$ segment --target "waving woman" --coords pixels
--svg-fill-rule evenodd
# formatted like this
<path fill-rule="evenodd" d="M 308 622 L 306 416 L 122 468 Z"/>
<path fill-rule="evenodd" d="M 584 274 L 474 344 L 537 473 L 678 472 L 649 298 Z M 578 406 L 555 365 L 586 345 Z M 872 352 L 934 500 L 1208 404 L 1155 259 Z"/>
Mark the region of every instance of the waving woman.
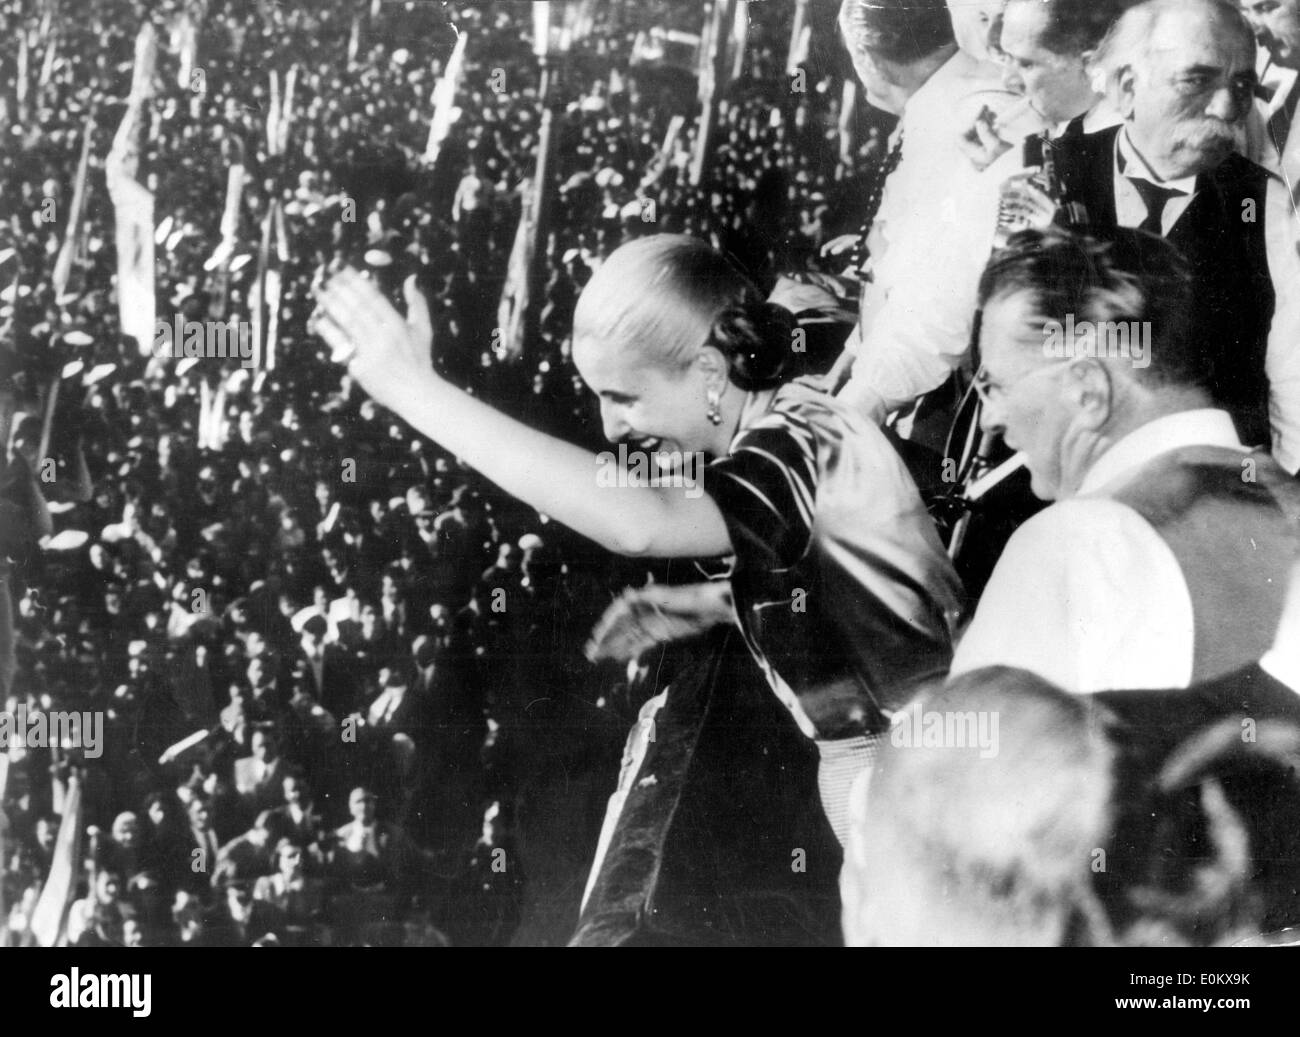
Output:
<path fill-rule="evenodd" d="M 412 282 L 407 285 L 408 318 L 404 320 L 369 281 L 350 271 L 339 274 L 322 290 L 316 328 L 369 394 L 508 492 L 615 552 L 635 556 L 728 559 L 736 621 L 771 687 L 822 751 L 822 804 L 841 839 L 848 785 L 866 766 L 891 711 L 908 699 L 916 685 L 947 670 L 960 589 L 914 485 L 884 435 L 824 394 L 785 379 L 798 341 L 790 313 L 765 302 L 747 279 L 710 247 L 685 236 L 655 235 L 622 246 L 599 268 L 579 299 L 574 317 L 573 359 L 600 403 L 605 435 L 632 450 L 712 458 L 702 477 L 703 494 L 682 488 L 680 479 L 597 481 L 604 459 L 532 429 L 446 383 L 432 369 L 428 310 Z"/>

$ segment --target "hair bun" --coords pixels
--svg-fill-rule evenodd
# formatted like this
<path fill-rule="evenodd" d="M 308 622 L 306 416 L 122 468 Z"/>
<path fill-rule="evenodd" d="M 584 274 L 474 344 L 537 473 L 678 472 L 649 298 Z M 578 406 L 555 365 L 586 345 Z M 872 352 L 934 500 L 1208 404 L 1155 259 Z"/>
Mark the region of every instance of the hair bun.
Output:
<path fill-rule="evenodd" d="M 716 317 L 708 342 L 727 356 L 733 383 L 747 391 L 759 391 L 776 387 L 786 381 L 794 358 L 794 331 L 798 324 L 793 314 L 782 306 L 755 297 L 727 307 Z"/>

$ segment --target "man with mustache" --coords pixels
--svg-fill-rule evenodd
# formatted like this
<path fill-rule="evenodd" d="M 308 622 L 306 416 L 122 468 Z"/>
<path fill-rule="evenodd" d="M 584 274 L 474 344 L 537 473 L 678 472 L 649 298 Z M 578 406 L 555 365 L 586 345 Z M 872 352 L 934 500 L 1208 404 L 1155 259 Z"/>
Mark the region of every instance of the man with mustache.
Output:
<path fill-rule="evenodd" d="M 1193 319 L 1204 386 L 1232 416 L 1245 445 L 1271 445 L 1276 460 L 1292 474 L 1300 467 L 1300 297 L 1293 287 L 1300 282 L 1300 235 L 1284 183 L 1233 150 L 1244 138 L 1256 81 L 1254 35 L 1237 6 L 1224 0 L 1150 0 L 1127 11 L 1101 44 L 1096 63 L 1106 76 L 1108 93 L 1123 117 L 1123 126 L 1057 140 L 1053 150 L 1066 201 L 1082 205 L 1091 232 L 1103 234 L 1108 227 L 1134 227 L 1165 237 L 1185 255 L 1193 274 Z"/>

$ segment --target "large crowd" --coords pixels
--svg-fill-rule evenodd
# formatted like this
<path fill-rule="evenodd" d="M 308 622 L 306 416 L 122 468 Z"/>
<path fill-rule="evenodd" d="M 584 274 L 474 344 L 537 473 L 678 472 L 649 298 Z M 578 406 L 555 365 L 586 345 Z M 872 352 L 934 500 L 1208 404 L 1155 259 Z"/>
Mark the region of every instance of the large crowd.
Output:
<path fill-rule="evenodd" d="M 1218 943 L 1297 924 L 1300 589 L 1300 448 L 1300 136 L 1290 132 L 1299 94 L 1300 0 L 938 0 L 742 5 L 743 52 L 704 66 L 672 49 L 703 15 L 672 3 L 552 5 L 564 24 L 541 63 L 521 4 L 95 0 L 82 5 L 0 1 L 0 406 L 9 446 L 1 489 L 3 718 L 84 717 L 75 737 L 8 740 L 0 771 L 5 941 L 110 945 L 493 945 L 572 942 Z M 257 327 L 269 291 L 278 332 L 255 360 L 160 355 L 121 327 L 120 122 L 139 116 L 138 181 L 153 197 L 157 318 L 168 325 L 230 317 Z M 600 496 L 587 456 L 609 444 L 709 457 L 703 500 L 649 485 Z M 525 240 L 535 219 L 538 277 L 528 279 Z"/>
<path fill-rule="evenodd" d="M 376 4 L 353 25 L 356 4 L 274 5 L 233 0 L 208 5 L 198 37 L 196 76 L 179 83 L 166 40 L 181 5 L 104 0 L 54 11 L 51 32 L 31 4 L 10 0 L 0 13 L 5 91 L 0 166 L 2 279 L 17 284 L 3 310 L 5 378 L 14 452 L 6 493 L 23 511 L 7 532 L 15 640 L 5 710 L 102 712 L 106 724 L 98 750 L 13 746 L 8 752 L 5 895 L 10 943 L 27 942 L 72 774 L 80 781 L 85 866 L 66 934 L 77 945 L 404 943 L 506 943 L 517 926 L 530 869 L 515 830 L 562 824 L 546 813 L 530 818 L 530 790 L 594 755 L 612 768 L 625 719 L 641 704 L 619 697 L 617 673 L 583 662 L 580 648 L 603 606 L 621 586 L 644 582 L 653 567 L 621 562 L 506 496 L 364 397 L 306 329 L 313 285 L 343 265 L 416 274 L 434 302 L 440 366 L 460 385 L 574 442 L 595 443 L 600 430 L 567 355 L 574 300 L 593 267 L 626 238 L 657 229 L 705 234 L 769 274 L 818 251 L 831 208 L 871 159 L 871 138 L 847 166 L 840 158 L 832 74 L 793 95 L 780 71 L 788 27 L 755 10 L 746 75 L 733 86 L 708 177 L 689 185 L 690 130 L 657 159 L 679 98 L 662 70 L 618 78 L 638 32 L 668 12 L 596 8 L 597 23 L 558 83 L 557 198 L 538 337 L 521 357 L 497 348 L 498 306 L 540 126 L 538 70 L 515 4 L 479 4 L 448 15 L 427 5 Z M 136 30 L 149 20 L 164 39 L 139 177 L 155 195 L 158 313 L 203 321 L 221 292 L 232 316 L 246 315 L 254 261 L 217 286 L 204 265 L 219 244 L 228 167 L 246 165 L 241 250 L 256 253 L 258 225 L 274 197 L 284 202 L 290 246 L 275 370 L 243 370 L 238 362 L 149 358 L 119 330 L 114 293 L 113 214 L 102 171 L 130 82 Z M 470 35 L 456 121 L 435 165 L 422 163 L 433 89 L 459 31 Z M 52 277 L 85 134 L 89 134 L 89 198 L 70 290 L 59 297 Z M 269 156 L 264 133 L 271 71 L 284 79 L 299 69 L 288 149 Z M 44 479 L 35 455 L 49 380 L 72 361 L 108 377 L 65 379 L 48 452 L 58 467 Z M 47 77 L 19 65 L 22 36 L 58 47 Z M 41 552 L 37 534 L 88 533 L 74 550 Z M 41 494 L 51 503 L 48 531 L 35 520 Z M 20 109 L 18 75 L 33 80 Z"/>

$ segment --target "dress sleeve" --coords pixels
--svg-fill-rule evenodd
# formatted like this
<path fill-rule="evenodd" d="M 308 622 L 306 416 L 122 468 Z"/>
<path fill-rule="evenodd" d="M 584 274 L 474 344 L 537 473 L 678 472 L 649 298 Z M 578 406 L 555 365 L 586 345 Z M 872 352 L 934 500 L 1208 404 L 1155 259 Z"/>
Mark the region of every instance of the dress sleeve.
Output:
<path fill-rule="evenodd" d="M 711 464 L 705 473 L 704 487 L 721 510 L 738 557 L 745 565 L 759 565 L 773 569 L 788 569 L 807 553 L 811 541 L 817 474 L 816 446 L 812 431 L 790 415 L 771 415 L 736 437 L 730 455 Z"/>

